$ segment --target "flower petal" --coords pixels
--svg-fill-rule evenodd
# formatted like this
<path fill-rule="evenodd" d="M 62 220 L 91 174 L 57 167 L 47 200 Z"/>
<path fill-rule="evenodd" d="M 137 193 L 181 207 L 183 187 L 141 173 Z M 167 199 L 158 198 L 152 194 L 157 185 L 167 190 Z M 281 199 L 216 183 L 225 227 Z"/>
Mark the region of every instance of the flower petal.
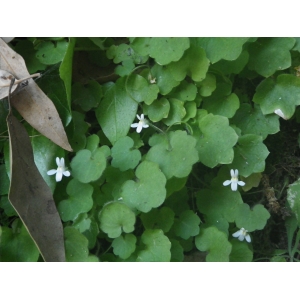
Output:
<path fill-rule="evenodd" d="M 135 123 L 131 124 L 131 127 L 134 128 L 138 127 L 139 123 Z"/>
<path fill-rule="evenodd" d="M 56 176 L 56 182 L 57 182 L 61 181 L 63 176 L 63 172 L 61 171 L 57 171 Z"/>
<path fill-rule="evenodd" d="M 240 241 L 243 241 L 245 237 L 242 233 L 238 238 Z"/>
<path fill-rule="evenodd" d="M 143 128 L 148 128 L 150 126 L 147 124 L 143 124 Z"/>
<path fill-rule="evenodd" d="M 143 127 L 142 123 L 139 123 L 137 127 L 137 130 L 135 130 L 139 133 L 140 133 Z"/>
<path fill-rule="evenodd" d="M 59 168 L 60 165 L 60 158 L 58 157 L 56 157 L 56 163 Z"/>
<path fill-rule="evenodd" d="M 245 184 L 245 182 L 241 181 L 236 182 L 239 184 L 237 185 L 244 186 Z"/>
<path fill-rule="evenodd" d="M 141 114 L 141 119 L 139 120 L 144 120 L 144 114 Z"/>
<path fill-rule="evenodd" d="M 140 121 L 141 119 L 139 115 L 138 114 L 137 117 Z M 143 114 L 142 115 L 143 117 Z"/>
<path fill-rule="evenodd" d="M 234 177 L 234 170 L 232 168 L 230 171 L 231 177 Z"/>
<path fill-rule="evenodd" d="M 251 242 L 251 238 L 249 234 L 248 233 L 245 237 L 246 240 L 249 244 Z"/>
<path fill-rule="evenodd" d="M 238 170 L 236 169 L 234 173 L 234 177 L 238 177 Z"/>
<path fill-rule="evenodd" d="M 231 180 L 227 180 L 223 182 L 224 187 L 225 186 L 229 186 L 227 185 L 231 184 Z"/>
<path fill-rule="evenodd" d="M 70 171 L 64 171 L 63 174 L 64 176 L 69 177 L 71 175 Z"/>
<path fill-rule="evenodd" d="M 58 172 L 57 171 L 56 169 L 52 169 L 52 170 L 47 171 L 47 175 L 53 175 Z"/>
<path fill-rule="evenodd" d="M 233 237 L 239 237 L 241 233 L 241 230 L 238 231 L 232 234 Z"/>
<path fill-rule="evenodd" d="M 65 163 L 64 158 L 61 158 L 60 165 L 60 166 L 64 168 L 65 167 Z"/>
<path fill-rule="evenodd" d="M 236 191 L 237 189 L 237 182 L 235 181 L 231 181 L 231 187 L 232 191 Z"/>

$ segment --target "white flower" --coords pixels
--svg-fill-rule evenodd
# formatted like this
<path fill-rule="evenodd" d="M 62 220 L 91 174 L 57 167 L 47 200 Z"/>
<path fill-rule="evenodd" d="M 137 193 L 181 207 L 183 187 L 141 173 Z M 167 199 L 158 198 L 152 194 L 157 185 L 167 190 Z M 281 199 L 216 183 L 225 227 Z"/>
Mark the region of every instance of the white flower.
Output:
<path fill-rule="evenodd" d="M 52 175 L 56 174 L 56 182 L 58 182 L 62 180 L 63 175 L 67 177 L 69 177 L 71 175 L 70 171 L 67 171 L 67 168 L 65 166 L 64 158 L 62 158 L 56 157 L 56 161 L 58 168 L 47 171 L 47 175 Z"/>
<path fill-rule="evenodd" d="M 244 241 L 242 240 L 246 239 L 246 241 L 250 243 L 251 242 L 251 238 L 249 234 L 248 235 L 248 231 L 243 228 L 241 228 L 241 229 L 233 234 L 232 235 L 233 237 L 237 237 L 240 241 Z"/>
<path fill-rule="evenodd" d="M 237 189 L 237 185 L 243 186 L 246 184 L 242 181 L 238 181 L 238 170 L 235 170 L 235 172 L 232 168 L 230 172 L 231 174 L 231 178 L 232 176 L 231 180 L 227 180 L 224 182 L 223 183 L 224 186 L 226 186 L 230 184 L 231 184 L 231 187 L 232 191 L 236 191 Z"/>
<path fill-rule="evenodd" d="M 139 119 L 139 123 L 135 123 L 131 124 L 132 129 L 133 128 L 137 128 L 136 131 L 136 132 L 140 133 L 143 127 L 144 128 L 148 128 L 149 126 L 146 119 L 144 119 L 144 113 L 143 115 L 142 113 L 140 118 L 138 114 L 137 117 Z"/>
<path fill-rule="evenodd" d="M 281 109 L 277 109 L 273 112 L 276 114 L 286 120 L 287 119 L 285 115 L 284 114 Z"/>

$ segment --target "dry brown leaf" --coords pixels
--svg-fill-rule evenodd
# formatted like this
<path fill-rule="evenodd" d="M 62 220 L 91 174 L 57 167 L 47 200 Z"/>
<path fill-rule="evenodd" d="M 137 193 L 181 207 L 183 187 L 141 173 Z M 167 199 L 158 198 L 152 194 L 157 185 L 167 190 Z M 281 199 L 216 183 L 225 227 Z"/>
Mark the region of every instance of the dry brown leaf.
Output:
<path fill-rule="evenodd" d="M 53 103 L 43 92 L 31 78 L 28 85 L 18 92 L 17 96 L 12 95 L 11 103 L 28 123 L 42 134 L 64 149 L 69 151 L 73 151 L 68 141 L 63 125 L 56 109 Z M 0 38 L 0 69 L 7 71 L 12 74 L 18 79 L 30 77 L 23 58 L 13 50 Z"/>
<path fill-rule="evenodd" d="M 11 80 L 14 76 L 10 73 L 4 70 L 1 70 L 0 68 L 0 100 L 8 96 L 9 89 L 9 85 L 11 81 Z M 12 92 L 16 89 L 18 85 L 16 83 L 12 88 L 11 92 Z"/>
<path fill-rule="evenodd" d="M 65 251 L 64 244 L 63 227 L 50 189 L 40 174 L 34 162 L 33 151 L 29 137 L 23 125 L 10 113 L 7 118 L 7 123 L 9 131 L 10 145 L 10 162 L 11 178 L 9 194 L 9 200 L 19 215 L 22 221 L 39 249 L 41 254 L 45 261 L 50 262 L 60 262 L 65 261 Z"/>

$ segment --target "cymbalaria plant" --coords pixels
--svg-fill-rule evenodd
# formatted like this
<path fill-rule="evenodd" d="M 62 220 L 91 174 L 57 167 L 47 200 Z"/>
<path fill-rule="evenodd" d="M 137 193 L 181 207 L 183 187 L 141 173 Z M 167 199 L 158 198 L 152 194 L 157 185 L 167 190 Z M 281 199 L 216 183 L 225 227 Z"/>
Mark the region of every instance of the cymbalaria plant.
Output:
<path fill-rule="evenodd" d="M 58 111 L 73 151 L 64 150 L 25 123 L 33 148 L 35 163 L 42 177 L 51 188 L 64 230 L 66 260 L 91 262 L 114 261 L 118 262 L 195 261 L 200 254 L 203 261 L 295 261 L 299 259 L 300 193 L 298 152 L 300 123 L 300 38 L 185 38 L 95 38 L 16 38 L 8 44 L 25 59 L 28 70 L 42 73 L 36 82 L 53 103 Z M 41 256 L 17 213 L 8 201 L 10 179 L 9 168 L 10 163 L 6 121 L 7 109 L 0 101 L 1 158 L 0 163 L 0 261 L 42 261 Z M 279 239 L 276 225 L 281 223 Z"/>

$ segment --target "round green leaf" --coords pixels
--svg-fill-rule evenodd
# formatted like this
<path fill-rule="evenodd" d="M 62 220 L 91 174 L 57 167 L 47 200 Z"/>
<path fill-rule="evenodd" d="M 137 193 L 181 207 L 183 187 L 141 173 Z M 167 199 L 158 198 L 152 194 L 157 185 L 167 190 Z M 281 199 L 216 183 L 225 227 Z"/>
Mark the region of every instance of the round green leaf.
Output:
<path fill-rule="evenodd" d="M 126 136 L 121 138 L 116 142 L 111 151 L 112 161 L 111 163 L 113 167 L 119 168 L 121 171 L 125 171 L 129 169 L 134 169 L 137 165 L 139 162 L 141 158 L 141 154 L 139 150 L 135 149 L 133 149 L 134 143 L 134 142 L 130 137 Z"/>
<path fill-rule="evenodd" d="M 182 81 L 178 87 L 174 88 L 172 92 L 170 93 L 170 97 L 172 97 L 178 99 L 182 101 L 191 101 L 195 100 L 197 93 L 197 88 L 195 85 L 184 80 L 185 81 Z"/>
<path fill-rule="evenodd" d="M 213 64 L 222 59 L 227 60 L 234 60 L 238 58 L 242 51 L 242 48 L 249 38 L 235 37 L 231 38 L 225 37 L 204 37 L 200 38 L 192 38 L 190 43 L 195 45 L 200 46 L 204 49 L 208 58 Z"/>
<path fill-rule="evenodd" d="M 192 236 L 195 236 L 199 234 L 199 229 L 200 219 L 192 210 L 188 210 L 181 213 L 179 218 L 180 219 L 175 221 L 174 228 L 176 235 L 186 240 L 187 239 Z"/>
<path fill-rule="evenodd" d="M 256 43 L 251 43 L 248 48 L 250 56 L 248 65 L 249 69 L 254 70 L 261 75 L 265 77 L 268 77 L 275 73 L 278 70 L 283 70 L 289 68 L 291 65 L 291 58 L 290 51 L 293 47 L 295 43 L 295 39 L 287 37 L 281 38 L 276 37 L 274 38 L 259 38 Z"/>
<path fill-rule="evenodd" d="M 180 80 L 175 80 L 172 74 L 171 69 L 160 65 L 156 64 L 152 67 L 151 72 L 152 76 L 156 79 L 156 83 L 159 89 L 160 94 L 165 95 L 169 93 L 172 89 L 180 84 Z"/>
<path fill-rule="evenodd" d="M 252 262 L 253 258 L 253 253 L 249 248 L 247 243 L 242 243 L 237 239 L 233 239 L 230 241 L 232 245 L 232 251 L 231 251 L 229 259 L 230 259 L 230 262 Z"/>
<path fill-rule="evenodd" d="M 93 187 L 88 184 L 82 183 L 75 179 L 73 179 L 68 183 L 66 191 L 69 196 L 69 199 L 59 202 L 58 206 L 58 210 L 61 217 L 63 221 L 75 220 L 76 217 L 81 213 L 87 212 L 92 209 L 93 203 L 92 195 L 93 191 Z"/>
<path fill-rule="evenodd" d="M 146 249 L 139 252 L 137 258 L 137 262 L 169 262 L 171 258 L 171 243 L 169 239 L 163 234 L 162 230 L 154 229 L 156 230 L 147 230 L 142 234 L 141 239 L 146 248 Z"/>
<path fill-rule="evenodd" d="M 243 134 L 253 134 L 260 135 L 264 139 L 270 134 L 278 133 L 279 129 L 279 121 L 277 115 L 264 115 L 261 110 L 259 106 L 255 104 L 253 108 L 247 103 L 243 103 L 239 109 L 236 113 L 232 120 L 232 123 L 239 127 L 242 131 Z"/>
<path fill-rule="evenodd" d="M 230 188 L 221 186 L 219 187 L 215 187 L 210 189 L 206 189 L 200 190 L 197 194 L 197 206 L 200 212 L 212 218 L 217 219 L 221 217 L 225 218 L 229 222 L 234 222 L 237 212 L 239 206 L 243 201 L 239 192 L 233 192 Z M 222 185 L 222 183 L 219 184 Z"/>
<path fill-rule="evenodd" d="M 156 100 L 149 106 L 144 106 L 144 111 L 146 114 L 146 111 L 149 118 L 152 122 L 157 122 L 163 119 L 163 118 L 167 118 L 170 110 L 170 105 L 169 101 L 165 98 L 161 98 Z"/>
<path fill-rule="evenodd" d="M 204 97 L 207 97 L 211 95 L 212 93 L 216 88 L 216 78 L 213 74 L 207 73 L 205 79 L 198 83 L 197 85 L 199 88 L 199 94 Z"/>
<path fill-rule="evenodd" d="M 171 209 L 167 207 L 163 207 L 159 209 L 152 209 L 150 212 L 141 214 L 141 219 L 143 224 L 146 229 L 159 229 L 163 230 L 164 233 L 168 232 L 172 226 L 174 222 L 174 218 L 175 214 L 172 209 Z"/>
<path fill-rule="evenodd" d="M 92 153 L 90 150 L 85 149 L 78 151 L 76 155 L 71 162 L 72 172 L 73 177 L 77 179 L 82 183 L 86 183 L 97 180 L 102 174 L 106 167 L 106 158 L 104 154 L 100 148 L 99 148 Z"/>
<path fill-rule="evenodd" d="M 181 123 L 182 118 L 185 116 L 186 112 L 185 108 L 184 107 L 184 102 L 174 98 L 170 98 L 172 99 L 169 99 L 170 106 L 170 110 L 167 118 L 162 121 L 168 126 L 170 126 L 177 123 Z"/>
<path fill-rule="evenodd" d="M 122 232 L 129 233 L 134 230 L 135 219 L 136 221 L 135 214 L 131 210 L 125 203 L 119 202 L 110 202 L 104 206 L 102 210 L 99 214 L 100 228 L 103 232 L 107 233 L 110 238 L 116 238 L 120 236 Z"/>
<path fill-rule="evenodd" d="M 209 227 L 201 229 L 200 233 L 195 239 L 195 244 L 197 248 L 201 251 L 207 251 L 209 252 L 206 257 L 207 262 L 229 262 L 229 257 L 232 247 L 228 240 L 226 235 L 224 232 L 220 231 L 215 227 Z"/>
<path fill-rule="evenodd" d="M 158 164 L 161 169 L 168 179 L 174 176 L 180 178 L 188 176 L 192 169 L 193 164 L 198 161 L 198 156 L 196 148 L 195 150 L 196 140 L 191 136 L 190 136 L 184 131 L 177 130 L 169 133 L 165 136 L 154 136 L 149 140 L 149 144 L 152 146 L 146 155 L 146 159 L 154 162 Z M 163 137 L 158 141 L 155 137 Z"/>
<path fill-rule="evenodd" d="M 238 143 L 234 150 L 234 159 L 232 163 L 228 167 L 231 169 L 238 169 L 240 175 L 247 177 L 252 173 L 256 173 L 263 172 L 265 168 L 265 160 L 269 154 L 267 147 L 262 143 L 262 137 L 257 135 L 251 134 L 246 135 L 242 136 L 238 139 Z"/>
<path fill-rule="evenodd" d="M 184 259 L 184 250 L 180 243 L 178 241 L 174 239 L 170 239 L 171 243 L 171 262 L 182 262 Z"/>
<path fill-rule="evenodd" d="M 66 227 L 64 230 L 65 243 L 66 257 L 66 261 L 69 262 L 88 262 L 89 258 L 88 241 L 84 235 L 80 233 L 77 229 L 70 227 Z"/>
<path fill-rule="evenodd" d="M 268 114 L 273 113 L 277 109 L 281 109 L 281 110 L 285 116 L 285 119 L 288 119 L 292 117 L 295 111 L 295 105 L 300 105 L 300 78 L 293 75 L 285 74 L 280 74 L 276 79 L 270 78 L 265 79 L 257 88 L 253 100 L 255 103 L 259 103 L 263 114 Z"/>
<path fill-rule="evenodd" d="M 169 64 L 169 63 L 173 61 L 177 61 L 182 57 L 185 50 L 189 48 L 190 44 L 189 42 L 189 38 L 183 37 L 185 38 L 179 38 L 175 37 L 171 38 L 155 37 L 156 38 L 151 38 L 150 42 L 149 53 L 150 57 L 154 58 L 158 64 L 163 65 Z"/>
<path fill-rule="evenodd" d="M 128 79 L 126 87 L 129 94 L 135 101 L 140 102 L 144 102 L 148 105 L 150 105 L 157 97 L 159 90 L 158 86 L 155 84 L 151 84 L 143 77 L 137 74 L 132 74 Z"/>
<path fill-rule="evenodd" d="M 136 173 L 137 181 L 129 180 L 124 183 L 122 187 L 121 195 L 124 201 L 129 207 L 137 209 L 143 212 L 149 212 L 153 208 L 160 206 L 164 202 L 166 195 L 166 188 L 165 190 L 166 179 L 164 175 L 161 171 L 156 163 L 149 161 L 144 161 L 136 168 Z"/>
<path fill-rule="evenodd" d="M 236 143 L 238 139 L 238 135 L 235 133 L 234 129 L 229 126 L 229 122 L 226 117 L 210 114 L 208 114 L 200 119 L 199 123 L 200 134 L 198 135 L 194 130 L 194 135 L 197 139 L 196 149 L 198 150 L 199 156 L 199 160 L 205 165 L 212 168 L 219 164 L 228 164 L 232 162 L 234 155 L 233 147 Z"/>
<path fill-rule="evenodd" d="M 171 73 L 174 79 L 178 81 L 182 81 L 187 75 L 191 77 L 194 81 L 198 82 L 203 80 L 206 76 L 207 71 L 209 66 L 209 60 L 207 59 L 205 51 L 200 47 L 196 45 L 192 44 L 188 50 L 187 50 L 183 56 L 178 62 L 174 62 L 167 66 L 167 68 Z"/>
<path fill-rule="evenodd" d="M 75 83 L 72 87 L 72 102 L 79 105 L 84 111 L 88 111 L 93 108 L 98 106 L 98 105 L 100 101 L 103 96 L 102 88 L 100 84 L 96 81 L 91 81 L 84 85 L 79 83 Z"/>
<path fill-rule="evenodd" d="M 265 209 L 263 205 L 259 204 L 255 205 L 251 210 L 249 206 L 249 205 L 245 203 L 242 203 L 238 208 L 236 217 L 235 221 L 238 228 L 244 228 L 250 232 L 257 230 L 260 230 L 264 228 L 268 219 L 270 218 L 270 216 L 269 212 Z"/>
<path fill-rule="evenodd" d="M 0 262 L 36 262 L 39 256 L 39 252 L 37 248 L 30 235 L 29 235 L 25 226 L 21 225 L 21 227 L 16 230 L 13 230 L 7 227 L 1 226 L 2 234 L 0 230 Z"/>
<path fill-rule="evenodd" d="M 137 241 L 136 237 L 132 234 L 125 234 L 124 236 L 120 236 L 113 240 L 112 245 L 114 254 L 119 256 L 120 258 L 125 259 L 129 258 L 131 254 L 135 251 L 136 247 L 136 241 Z"/>
<path fill-rule="evenodd" d="M 60 41 L 58 41 L 54 43 L 51 41 L 43 41 L 43 42 L 39 44 L 36 54 L 37 59 L 42 63 L 48 65 L 56 64 L 57 63 L 62 61 L 67 51 L 68 46 L 68 42 L 64 40 Z"/>

